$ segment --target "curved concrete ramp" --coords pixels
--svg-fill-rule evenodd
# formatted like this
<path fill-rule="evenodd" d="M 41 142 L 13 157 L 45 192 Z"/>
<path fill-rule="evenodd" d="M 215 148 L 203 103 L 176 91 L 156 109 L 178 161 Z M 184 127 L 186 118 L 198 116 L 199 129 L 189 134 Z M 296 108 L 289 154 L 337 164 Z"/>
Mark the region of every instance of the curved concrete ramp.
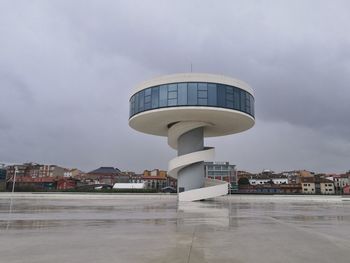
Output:
<path fill-rule="evenodd" d="M 217 180 L 211 179 L 205 179 L 205 184 L 203 188 L 195 189 L 179 193 L 178 200 L 181 201 L 197 201 L 216 197 L 229 194 L 228 193 L 228 183 L 224 181 Z"/>

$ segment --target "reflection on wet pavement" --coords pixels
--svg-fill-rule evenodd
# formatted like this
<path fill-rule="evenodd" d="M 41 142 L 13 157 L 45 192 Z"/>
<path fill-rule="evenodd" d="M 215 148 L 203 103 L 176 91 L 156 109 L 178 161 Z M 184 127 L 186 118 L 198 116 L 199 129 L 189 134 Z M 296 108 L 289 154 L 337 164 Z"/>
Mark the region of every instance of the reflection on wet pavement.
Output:
<path fill-rule="evenodd" d="M 10 199 L 6 196 L 0 196 L 0 262 L 219 262 L 348 262 L 350 255 L 350 202 L 315 202 L 294 200 L 279 202 L 261 202 L 257 200 L 238 200 L 233 197 L 205 202 L 188 203 L 177 205 L 176 196 L 118 196 L 88 195 L 90 196 L 65 195 L 61 197 L 46 195 L 37 196 L 22 195 L 13 199 L 12 210 L 10 214 Z"/>

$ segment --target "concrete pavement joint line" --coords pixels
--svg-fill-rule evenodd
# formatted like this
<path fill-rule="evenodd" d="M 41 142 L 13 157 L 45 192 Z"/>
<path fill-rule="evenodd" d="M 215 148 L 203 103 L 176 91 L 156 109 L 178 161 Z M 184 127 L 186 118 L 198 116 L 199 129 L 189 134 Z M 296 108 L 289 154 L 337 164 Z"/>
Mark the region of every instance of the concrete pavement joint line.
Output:
<path fill-rule="evenodd" d="M 284 222 L 280 220 L 273 217 L 266 216 L 266 218 L 268 218 L 282 225 L 289 226 L 287 227 L 293 228 L 302 232 L 306 232 L 310 234 L 316 235 L 323 238 L 327 240 L 335 245 L 340 248 L 350 248 L 350 245 L 348 240 L 338 238 L 322 233 L 317 232 L 307 229 L 300 227 L 290 223 Z"/>
<path fill-rule="evenodd" d="M 193 243 L 196 229 L 195 227 L 192 235 L 192 239 L 189 251 L 187 262 L 188 263 L 190 262 L 191 255 Z"/>

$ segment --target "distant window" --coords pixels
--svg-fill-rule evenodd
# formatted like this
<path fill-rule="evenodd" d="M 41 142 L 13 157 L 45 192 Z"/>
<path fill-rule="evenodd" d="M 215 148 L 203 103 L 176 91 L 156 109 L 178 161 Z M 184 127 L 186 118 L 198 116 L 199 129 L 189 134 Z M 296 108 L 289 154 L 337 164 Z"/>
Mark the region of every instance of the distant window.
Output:
<path fill-rule="evenodd" d="M 198 96 L 197 91 L 197 83 L 188 83 L 188 104 L 191 105 L 197 105 L 197 100 Z"/>
<path fill-rule="evenodd" d="M 208 105 L 212 106 L 216 106 L 217 104 L 217 89 L 216 84 L 208 84 Z"/>
<path fill-rule="evenodd" d="M 167 106 L 167 85 L 162 85 L 161 87 L 160 85 L 159 92 L 159 106 L 162 107 Z"/>
<path fill-rule="evenodd" d="M 177 91 L 169 91 L 168 94 L 168 99 L 177 99 Z"/>
<path fill-rule="evenodd" d="M 145 96 L 150 96 L 151 94 L 151 88 L 149 88 L 145 90 Z"/>
<path fill-rule="evenodd" d="M 240 103 L 241 103 L 240 107 L 241 105 L 240 109 L 241 111 L 245 111 L 246 113 L 246 100 L 245 98 L 246 92 L 241 91 L 240 94 Z"/>
<path fill-rule="evenodd" d="M 187 83 L 181 83 L 179 84 L 178 85 L 178 105 L 187 105 Z"/>
<path fill-rule="evenodd" d="M 168 106 L 176 106 L 177 104 L 177 99 L 168 99 Z"/>
<path fill-rule="evenodd" d="M 171 92 L 177 92 L 177 84 L 169 84 L 168 87 L 168 91 Z"/>
<path fill-rule="evenodd" d="M 226 87 L 224 85 L 218 84 L 217 87 L 217 105 L 221 107 L 225 107 L 226 105 Z"/>
<path fill-rule="evenodd" d="M 240 108 L 240 94 L 239 90 L 235 88 L 234 91 L 234 109 L 239 110 Z"/>
<path fill-rule="evenodd" d="M 234 94 L 233 89 L 233 88 L 229 86 L 226 86 L 226 107 L 231 108 L 233 108 L 233 103 L 234 97 L 233 92 Z"/>

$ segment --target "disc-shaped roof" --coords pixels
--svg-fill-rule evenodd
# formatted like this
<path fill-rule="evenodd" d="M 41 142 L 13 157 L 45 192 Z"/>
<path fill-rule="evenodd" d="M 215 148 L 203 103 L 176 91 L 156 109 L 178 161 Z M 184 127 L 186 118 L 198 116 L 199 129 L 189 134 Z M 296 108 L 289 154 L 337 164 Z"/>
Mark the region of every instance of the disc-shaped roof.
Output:
<path fill-rule="evenodd" d="M 254 92 L 248 84 L 240 80 L 225 76 L 221 75 L 210 74 L 202 73 L 182 73 L 176 74 L 166 75 L 154 78 L 150 80 L 145 81 L 136 86 L 136 87 L 132 93 L 132 95 L 146 88 L 165 84 L 185 82 L 199 82 L 214 83 L 228 85 L 232 86 L 237 87 L 248 92 L 254 96 Z"/>

